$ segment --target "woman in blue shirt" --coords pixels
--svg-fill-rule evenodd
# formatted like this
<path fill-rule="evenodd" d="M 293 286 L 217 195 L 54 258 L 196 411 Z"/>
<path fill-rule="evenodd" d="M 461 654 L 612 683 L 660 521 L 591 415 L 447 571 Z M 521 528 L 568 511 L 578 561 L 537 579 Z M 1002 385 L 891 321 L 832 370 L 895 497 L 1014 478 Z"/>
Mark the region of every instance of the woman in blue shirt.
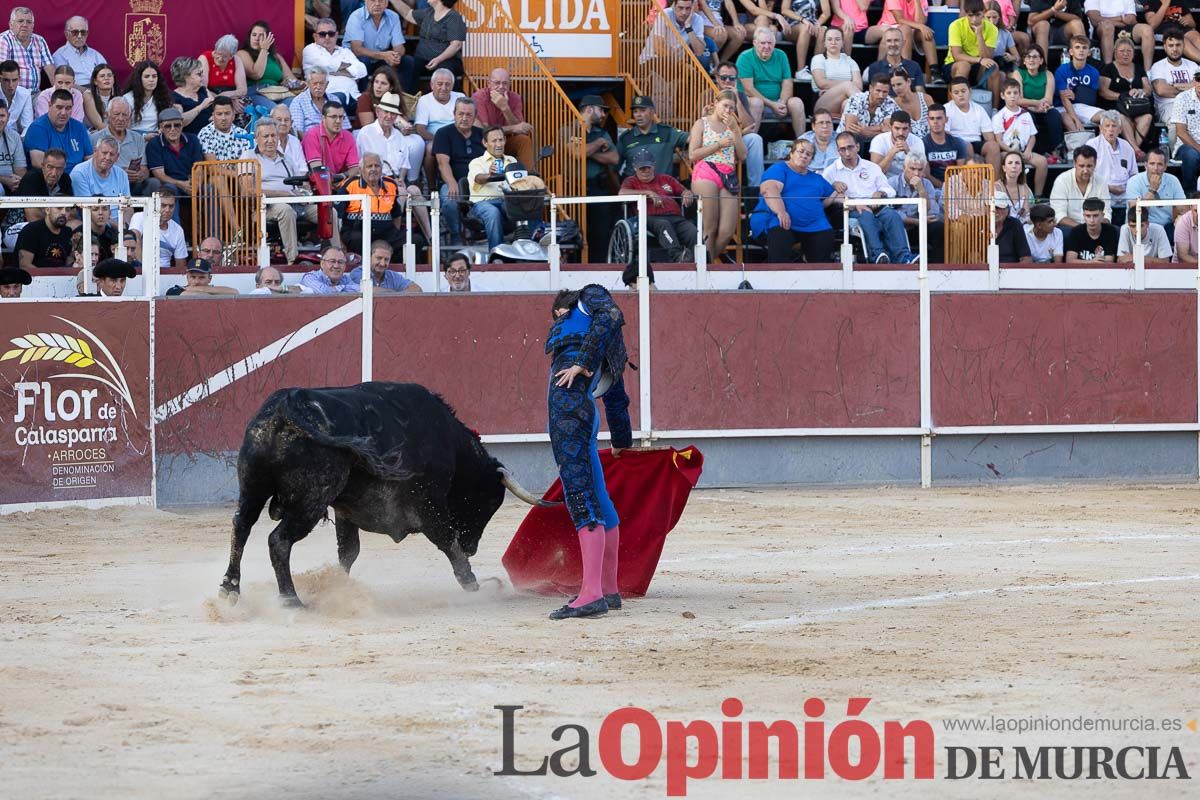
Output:
<path fill-rule="evenodd" d="M 825 213 L 826 207 L 842 197 L 827 180 L 808 169 L 815 152 L 813 142 L 800 140 L 793 144 L 787 161 L 774 164 L 764 173 L 758 204 L 751 216 L 751 233 L 767 248 L 767 262 L 784 263 L 793 261 L 792 250 L 797 241 L 801 244 L 805 261 L 811 263 L 829 261 L 837 239 Z"/>

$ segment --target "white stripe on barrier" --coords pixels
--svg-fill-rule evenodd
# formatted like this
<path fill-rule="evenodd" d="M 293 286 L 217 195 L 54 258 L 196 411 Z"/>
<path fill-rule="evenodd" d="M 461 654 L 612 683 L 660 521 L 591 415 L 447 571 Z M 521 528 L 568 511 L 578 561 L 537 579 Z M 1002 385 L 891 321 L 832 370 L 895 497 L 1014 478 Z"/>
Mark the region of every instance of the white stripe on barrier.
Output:
<path fill-rule="evenodd" d="M 362 314 L 363 300 L 358 298 L 312 321 L 261 349 L 251 354 L 161 405 L 155 410 L 154 419 L 160 423 L 280 357 L 300 347 L 337 326 Z"/>

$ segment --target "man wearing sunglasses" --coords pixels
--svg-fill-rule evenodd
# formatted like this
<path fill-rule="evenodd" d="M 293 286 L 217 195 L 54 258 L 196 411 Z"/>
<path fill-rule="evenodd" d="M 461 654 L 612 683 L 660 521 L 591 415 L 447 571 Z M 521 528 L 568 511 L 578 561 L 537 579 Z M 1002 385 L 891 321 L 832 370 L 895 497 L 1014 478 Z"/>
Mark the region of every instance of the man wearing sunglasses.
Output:
<path fill-rule="evenodd" d="M 328 74 L 328 87 L 327 92 L 333 99 L 355 101 L 360 93 L 358 81 L 367 76 L 367 67 L 349 48 L 337 46 L 337 27 L 335 21 L 326 18 L 318 21 L 314 34 L 314 41 L 302 50 L 302 64 L 305 72 L 314 67 L 324 68 Z"/>
<path fill-rule="evenodd" d="M 108 63 L 103 55 L 88 45 L 89 25 L 88 20 L 81 16 L 73 16 L 66 21 L 65 28 L 66 43 L 52 54 L 54 66 L 69 66 L 74 70 L 77 86 L 82 90 L 89 88 L 93 71 L 99 65 Z"/>
<path fill-rule="evenodd" d="M 173 187 L 178 195 L 189 198 L 193 192 L 190 180 L 193 165 L 205 159 L 204 151 L 197 138 L 184 133 L 181 111 L 172 107 L 159 113 L 158 120 L 160 135 L 148 141 L 146 147 L 147 164 L 153 176 L 163 184 Z"/>

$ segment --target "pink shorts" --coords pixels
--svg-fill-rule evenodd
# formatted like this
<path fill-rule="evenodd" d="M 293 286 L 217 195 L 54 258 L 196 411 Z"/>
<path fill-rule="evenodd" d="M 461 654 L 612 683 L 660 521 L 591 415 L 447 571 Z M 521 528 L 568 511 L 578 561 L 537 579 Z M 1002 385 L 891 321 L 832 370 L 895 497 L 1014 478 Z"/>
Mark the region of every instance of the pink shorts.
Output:
<path fill-rule="evenodd" d="M 727 165 L 715 164 L 706 160 L 698 163 L 693 170 L 692 177 L 693 180 L 699 179 L 709 181 L 719 186 L 725 186 L 725 180 L 722 176 L 722 172 L 727 175 L 735 173 L 733 168 Z"/>

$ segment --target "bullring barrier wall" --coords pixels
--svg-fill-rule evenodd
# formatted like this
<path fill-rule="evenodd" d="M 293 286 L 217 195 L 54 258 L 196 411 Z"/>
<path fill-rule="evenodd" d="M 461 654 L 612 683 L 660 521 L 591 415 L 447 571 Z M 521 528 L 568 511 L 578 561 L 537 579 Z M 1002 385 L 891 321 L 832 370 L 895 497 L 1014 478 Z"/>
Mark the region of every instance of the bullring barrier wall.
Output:
<path fill-rule="evenodd" d="M 1195 480 L 1197 464 L 1197 308 L 1195 292 L 1146 290 L 1141 292 L 931 293 L 924 325 L 919 292 L 650 292 L 648 337 L 643 338 L 637 294 L 620 294 L 633 362 L 645 364 L 639 341 L 649 341 L 650 368 L 646 399 L 638 372 L 627 373 L 635 429 L 641 442 L 697 442 L 708 454 L 707 486 L 818 481 L 895 482 L 1109 477 Z M 148 300 L 6 301 L 0 327 L 4 353 L 0 405 L 5 424 L 0 460 L 6 476 L 0 499 L 8 511 L 59 502 L 214 502 L 236 496 L 236 454 L 246 424 L 269 393 L 283 386 L 347 385 L 362 378 L 362 297 L 337 296 Z M 417 381 L 439 392 L 527 484 L 541 487 L 554 475 L 544 432 L 550 293 L 375 296 L 373 302 L 371 364 L 374 379 Z M 102 429 L 109 438 L 102 459 L 49 434 L 31 445 L 29 429 Z M 95 363 L 79 369 L 78 344 L 39 354 L 11 342 L 31 334 L 72 337 L 87 344 Z M 95 390 L 89 418 L 62 394 Z M 922 392 L 922 330 L 927 326 L 927 389 Z"/>

